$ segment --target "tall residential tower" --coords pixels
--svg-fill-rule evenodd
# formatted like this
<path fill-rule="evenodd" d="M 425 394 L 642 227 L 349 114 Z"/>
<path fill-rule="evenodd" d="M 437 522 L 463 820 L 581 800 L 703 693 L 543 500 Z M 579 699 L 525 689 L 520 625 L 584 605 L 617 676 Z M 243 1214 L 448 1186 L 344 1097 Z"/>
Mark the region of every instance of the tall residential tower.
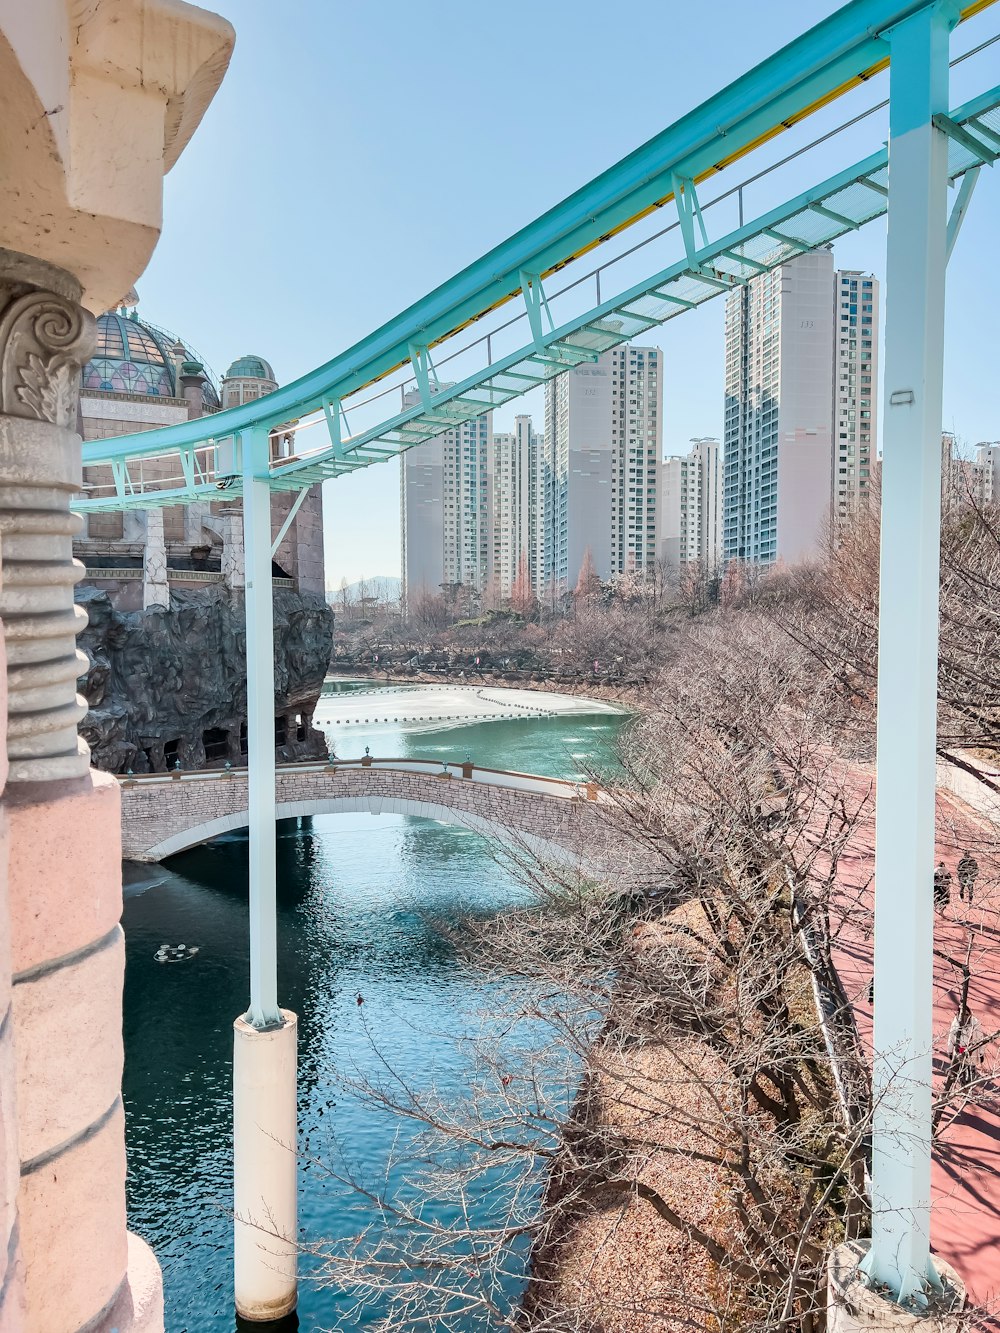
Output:
<path fill-rule="evenodd" d="M 545 519 L 542 589 L 558 593 L 573 589 L 588 548 L 597 574 L 605 579 L 629 569 L 651 569 L 658 557 L 658 499 L 662 445 L 662 353 L 659 348 L 624 345 L 603 353 L 596 363 L 579 366 L 546 384 L 546 445 L 548 474 L 545 485 Z"/>
<path fill-rule="evenodd" d="M 691 440 L 691 449 L 687 455 L 669 457 L 663 463 L 663 491 L 660 516 L 661 532 L 660 553 L 667 570 L 676 573 L 683 566 L 698 564 L 710 575 L 718 571 L 722 558 L 722 456 L 719 442 L 716 438 L 704 437 Z"/>
<path fill-rule="evenodd" d="M 517 415 L 513 431 L 492 434 L 487 468 L 488 480 L 488 500 L 489 562 L 487 580 L 491 590 L 501 597 L 509 596 L 523 560 L 531 587 L 537 591 L 543 499 L 542 468 L 543 438 L 534 431 L 530 415 Z"/>
<path fill-rule="evenodd" d="M 401 458 L 402 593 L 405 601 L 423 593 L 438 594 L 443 585 L 461 585 L 479 593 L 487 586 L 490 555 L 488 516 L 489 455 L 492 432 L 492 413 L 487 413 L 406 451 Z"/>
<path fill-rule="evenodd" d="M 832 251 L 825 249 L 803 255 L 739 288 L 728 297 L 726 307 L 725 428 L 723 557 L 766 564 L 781 560 L 791 563 L 819 555 L 868 490 L 871 462 L 875 455 L 875 386 L 877 382 L 878 283 L 870 275 L 834 270 Z"/>

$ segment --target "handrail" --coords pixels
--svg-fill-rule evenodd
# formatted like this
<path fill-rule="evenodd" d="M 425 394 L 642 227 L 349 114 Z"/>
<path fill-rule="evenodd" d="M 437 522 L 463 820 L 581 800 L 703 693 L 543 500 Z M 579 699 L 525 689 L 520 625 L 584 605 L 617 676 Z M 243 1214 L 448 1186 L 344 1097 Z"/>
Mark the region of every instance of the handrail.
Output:
<path fill-rule="evenodd" d="M 407 768 L 396 768 L 395 765 L 416 766 L 430 768 L 443 772 L 446 767 L 467 780 L 476 780 L 476 774 L 491 774 L 496 776 L 527 780 L 562 788 L 602 790 L 594 782 L 576 782 L 575 780 L 476 765 L 464 760 L 445 760 L 403 756 L 388 758 L 365 757 L 327 761 L 302 761 L 274 766 L 276 775 L 283 774 L 332 773 L 344 768 L 359 769 L 377 768 L 381 771 L 407 772 Z M 249 771 L 245 765 L 226 769 L 192 770 L 174 770 L 162 773 L 146 774 L 113 774 L 122 786 L 168 784 L 176 781 L 223 780 L 235 777 L 245 777 Z M 472 770 L 467 774 L 463 771 L 467 768 Z"/>

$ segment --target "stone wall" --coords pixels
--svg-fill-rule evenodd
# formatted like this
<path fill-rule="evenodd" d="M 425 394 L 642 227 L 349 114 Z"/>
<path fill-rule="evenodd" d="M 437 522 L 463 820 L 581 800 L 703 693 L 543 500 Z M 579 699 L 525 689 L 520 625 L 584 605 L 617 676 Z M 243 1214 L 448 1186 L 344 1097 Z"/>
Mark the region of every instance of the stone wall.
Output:
<path fill-rule="evenodd" d="M 88 587 L 78 589 L 78 600 L 88 614 L 89 624 L 78 640 L 90 662 L 81 688 L 90 707 L 81 729 L 91 748 L 93 765 L 110 772 L 157 772 L 174 768 L 197 769 L 209 762 L 239 764 L 245 755 L 246 687 L 244 598 L 242 593 L 211 584 L 200 591 L 170 590 L 170 606 L 125 613 L 114 610 L 108 592 Z M 330 652 L 333 617 L 323 598 L 275 589 L 275 705 L 278 760 L 326 757 L 326 738 L 310 724 L 323 681 Z"/>
<path fill-rule="evenodd" d="M 295 580 L 299 591 L 317 594 L 325 598 L 324 540 L 321 485 L 314 485 L 306 496 L 275 555 L 275 564 Z M 276 535 L 297 498 L 297 491 L 275 491 L 271 498 L 272 535 Z"/>

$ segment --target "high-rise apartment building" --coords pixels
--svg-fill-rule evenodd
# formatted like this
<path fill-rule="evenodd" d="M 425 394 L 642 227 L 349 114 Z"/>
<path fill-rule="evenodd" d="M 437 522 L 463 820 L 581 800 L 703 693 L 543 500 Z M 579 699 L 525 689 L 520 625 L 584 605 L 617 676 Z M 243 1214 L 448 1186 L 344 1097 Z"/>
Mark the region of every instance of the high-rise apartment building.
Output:
<path fill-rule="evenodd" d="M 626 345 L 604 352 L 596 363 L 581 365 L 546 384 L 546 473 L 543 484 L 545 513 L 540 591 L 573 590 L 588 548 L 597 574 L 604 579 L 631 568 L 641 570 L 653 567 L 658 555 L 658 500 L 662 443 L 662 353 L 659 348 Z"/>
<path fill-rule="evenodd" d="M 677 573 L 682 566 L 697 564 L 711 575 L 719 568 L 722 557 L 722 456 L 719 442 L 716 438 L 704 437 L 691 440 L 691 449 L 687 455 L 669 457 L 662 464 L 662 498 L 660 504 L 660 555 L 668 571 Z"/>
<path fill-rule="evenodd" d="M 878 375 L 879 284 L 871 275 L 855 271 L 839 270 L 834 275 L 834 352 L 833 465 L 832 515 L 834 530 L 850 520 L 862 502 L 867 502 L 875 457 Z"/>
<path fill-rule="evenodd" d="M 510 595 L 524 557 L 532 588 L 539 591 L 544 499 L 544 437 L 535 431 L 529 415 L 517 415 L 512 432 L 492 432 L 492 413 L 488 414 L 404 452 L 401 463 L 401 514 L 404 598 L 422 591 L 437 594 L 443 586 L 456 585 L 502 598 Z"/>
<path fill-rule="evenodd" d="M 541 598 L 574 588 L 588 548 L 597 574 L 604 579 L 629 569 L 650 569 L 659 557 L 662 538 L 660 511 L 662 416 L 661 351 L 656 348 L 623 346 L 550 382 L 546 387 L 546 433 L 536 433 L 528 415 L 516 416 L 513 431 L 493 433 L 491 413 L 403 453 L 401 467 L 401 509 L 404 598 L 458 584 L 500 598 L 509 596 L 524 561 L 533 592 Z"/>
<path fill-rule="evenodd" d="M 492 431 L 492 413 L 488 413 L 404 452 L 401 462 L 402 583 L 404 600 L 422 592 L 439 593 L 443 585 L 459 585 L 482 592 L 488 582 L 491 550 L 488 516 L 489 460 Z"/>
<path fill-rule="evenodd" d="M 544 500 L 542 463 L 543 438 L 535 433 L 530 415 L 517 415 L 512 432 L 493 433 L 487 461 L 489 564 L 486 576 L 489 587 L 502 597 L 508 596 L 515 582 L 523 557 L 531 587 L 537 591 L 541 522 Z"/>
<path fill-rule="evenodd" d="M 982 442 L 976 446 L 975 470 L 976 480 L 976 498 L 980 504 L 992 504 L 1000 502 L 1000 441 Z"/>
<path fill-rule="evenodd" d="M 992 505 L 1000 501 L 1000 442 L 981 442 L 975 445 L 975 457 L 966 456 L 953 432 L 944 432 L 942 436 L 941 459 L 941 486 L 942 508 L 945 513 L 971 505 Z"/>
<path fill-rule="evenodd" d="M 723 557 L 767 564 L 781 559 L 791 563 L 819 555 L 868 490 L 875 451 L 877 360 L 878 283 L 870 275 L 834 270 L 832 252 L 828 248 L 800 256 L 730 293 L 726 306 L 725 427 Z"/>

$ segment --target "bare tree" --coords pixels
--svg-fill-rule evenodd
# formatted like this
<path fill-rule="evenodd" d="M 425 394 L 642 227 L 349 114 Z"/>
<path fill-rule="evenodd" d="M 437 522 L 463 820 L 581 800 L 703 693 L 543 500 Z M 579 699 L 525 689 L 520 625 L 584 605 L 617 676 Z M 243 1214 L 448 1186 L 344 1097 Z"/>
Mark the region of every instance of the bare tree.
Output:
<path fill-rule="evenodd" d="M 460 940 L 468 962 L 481 969 L 494 1008 L 504 987 L 513 1007 L 497 1015 L 471 1055 L 472 1092 L 461 1101 L 399 1084 L 388 1061 L 385 1081 L 350 1087 L 423 1128 L 414 1187 L 454 1203 L 454 1225 L 428 1224 L 419 1209 L 376 1191 L 369 1198 L 395 1225 L 392 1237 L 368 1228 L 326 1252 L 326 1280 L 390 1301 L 383 1328 L 452 1327 L 450 1311 L 481 1328 L 810 1330 L 822 1328 L 822 1264 L 830 1240 L 859 1233 L 867 1207 L 859 1183 L 869 1099 L 849 1005 L 836 984 L 830 911 L 839 858 L 859 815 L 842 797 L 842 766 L 831 745 L 830 683 L 817 676 L 805 651 L 791 659 L 786 645 L 762 643 L 754 616 L 734 616 L 701 629 L 686 658 L 658 681 L 657 706 L 631 732 L 623 756 L 631 778 L 608 807 L 603 854 L 614 857 L 614 875 L 580 877 L 515 858 L 536 892 L 533 906 L 465 925 Z M 643 1241 L 644 1280 L 625 1278 L 606 1239 L 621 1229 Z M 829 1057 L 832 1014 L 842 1067 L 853 1072 L 851 1104 L 842 1102 Z M 471 1221 L 468 1199 L 487 1194 L 494 1205 L 487 1220 Z M 532 1277 L 522 1304 L 517 1287 L 528 1242 L 533 1255 Z M 821 1026 L 815 990 L 826 998 Z"/>
<path fill-rule="evenodd" d="M 600 591 L 600 579 L 596 571 L 590 547 L 588 546 L 585 550 L 574 591 L 574 602 L 578 604 L 587 602 L 597 596 Z"/>
<path fill-rule="evenodd" d="M 512 586 L 510 598 L 510 607 L 526 621 L 535 618 L 538 613 L 538 602 L 531 584 L 527 552 L 522 552 L 518 567 L 517 574 Z"/>

